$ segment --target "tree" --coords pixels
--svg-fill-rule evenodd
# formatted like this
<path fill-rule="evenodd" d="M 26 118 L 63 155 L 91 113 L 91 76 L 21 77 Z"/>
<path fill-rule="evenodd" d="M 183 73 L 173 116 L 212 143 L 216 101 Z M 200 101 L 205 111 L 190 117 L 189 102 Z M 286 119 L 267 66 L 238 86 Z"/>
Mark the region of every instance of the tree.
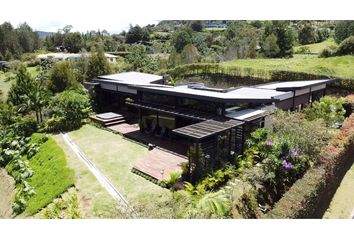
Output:
<path fill-rule="evenodd" d="M 269 35 L 273 34 L 276 36 L 277 40 L 277 44 L 279 48 L 279 52 L 278 53 L 275 57 L 291 57 L 293 53 L 293 46 L 294 38 L 292 30 L 289 27 L 289 22 L 287 21 L 273 21 L 269 22 L 266 22 L 266 26 L 263 35 L 262 48 L 265 42 L 265 41 Z"/>
<path fill-rule="evenodd" d="M 145 41 L 149 41 L 150 37 L 150 32 L 148 29 L 144 28 L 142 28 L 138 25 L 134 26 L 130 26 L 130 28 L 128 32 L 126 34 L 126 43 L 131 43 L 129 44 Z"/>
<path fill-rule="evenodd" d="M 172 43 L 174 47 L 178 53 L 182 52 L 185 46 L 192 43 L 192 38 L 191 34 L 187 31 L 185 30 L 181 30 L 179 31 L 174 33 L 172 37 Z"/>
<path fill-rule="evenodd" d="M 315 43 L 316 41 L 316 33 L 314 28 L 310 21 L 305 21 L 307 22 L 304 22 L 298 33 L 298 37 L 300 44 L 304 45 L 307 44 Z"/>
<path fill-rule="evenodd" d="M 69 130 L 77 128 L 82 125 L 82 120 L 87 118 L 91 111 L 91 107 L 89 98 L 86 94 L 82 94 L 71 90 L 66 90 L 53 98 L 50 104 L 50 118 L 46 123 L 46 129 L 51 131 L 60 130 Z"/>
<path fill-rule="evenodd" d="M 66 50 L 70 52 L 75 53 L 79 52 L 80 50 L 83 46 L 83 42 L 81 34 L 79 32 L 75 32 L 73 33 L 69 33 L 65 34 L 63 41 L 63 44 Z"/>
<path fill-rule="evenodd" d="M 96 77 L 101 75 L 105 75 L 111 73 L 111 69 L 109 63 L 104 54 L 104 52 L 102 48 L 98 48 L 97 50 L 93 48 L 90 53 L 89 61 L 88 66 L 88 70 L 87 74 L 88 80 L 91 80 Z"/>
<path fill-rule="evenodd" d="M 38 36 L 27 23 L 22 23 L 24 24 L 20 24 L 18 28 L 16 30 L 18 36 L 19 44 L 24 52 L 32 52 L 39 47 L 39 38 Z"/>
<path fill-rule="evenodd" d="M 57 93 L 76 86 L 77 82 L 75 78 L 75 74 L 71 65 L 70 62 L 66 61 L 60 61 L 55 64 L 52 69 L 50 75 L 50 80 L 48 88 L 54 93 Z"/>
<path fill-rule="evenodd" d="M 193 31 L 200 32 L 202 31 L 204 26 L 203 25 L 202 21 L 198 20 L 194 21 L 192 21 L 190 27 L 191 25 L 191 28 Z"/>
<path fill-rule="evenodd" d="M 32 77 L 25 67 L 21 66 L 16 75 L 16 82 L 11 87 L 8 97 L 8 102 L 16 106 L 19 112 L 23 114 L 29 113 L 31 111 L 35 111 L 36 119 L 38 123 L 43 120 L 42 115 L 42 110 L 46 103 L 47 98 L 47 94 L 43 86 L 43 82 L 41 79 Z"/>
<path fill-rule="evenodd" d="M 22 53 L 21 48 L 18 41 L 18 37 L 15 30 L 12 25 L 8 22 L 4 22 L 0 27 L 0 53 L 3 57 L 3 59 L 8 60 L 9 60 L 14 57 L 18 56 Z"/>
<path fill-rule="evenodd" d="M 270 34 L 265 40 L 263 44 L 263 51 L 265 55 L 265 56 L 273 58 L 279 55 L 280 49 L 277 43 L 277 38 L 274 34 Z"/>
<path fill-rule="evenodd" d="M 141 71 L 152 71 L 157 70 L 157 66 L 156 64 L 151 57 L 147 55 L 145 46 L 140 44 L 135 44 L 129 48 L 129 53 L 126 57 L 126 59 L 127 63 L 132 64 L 134 70 Z"/>
<path fill-rule="evenodd" d="M 336 23 L 335 30 L 335 34 L 334 36 L 335 40 L 338 44 L 344 40 L 345 39 L 352 35 L 354 35 L 354 21 L 339 21 Z"/>

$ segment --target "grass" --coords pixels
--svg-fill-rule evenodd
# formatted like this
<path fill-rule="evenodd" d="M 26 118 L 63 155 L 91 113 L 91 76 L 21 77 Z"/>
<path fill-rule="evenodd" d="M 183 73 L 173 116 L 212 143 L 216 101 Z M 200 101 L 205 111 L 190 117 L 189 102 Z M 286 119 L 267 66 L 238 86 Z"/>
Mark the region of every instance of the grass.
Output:
<path fill-rule="evenodd" d="M 78 190 L 78 194 L 80 209 L 83 218 L 123 218 L 124 216 L 120 213 L 116 202 L 100 184 L 93 174 L 88 170 L 86 166 L 77 156 L 65 142 L 61 136 L 62 135 L 53 135 L 53 137 L 57 143 L 63 150 L 68 160 L 68 166 L 75 171 L 75 186 Z"/>
<path fill-rule="evenodd" d="M 74 142 L 80 147 L 87 157 L 93 161 L 96 165 L 113 183 L 116 187 L 123 195 L 134 209 L 139 212 L 141 217 L 167 218 L 171 217 L 171 211 L 168 205 L 171 199 L 171 193 L 166 189 L 162 188 L 131 172 L 134 163 L 146 155 L 148 152 L 147 148 L 140 145 L 124 139 L 119 135 L 100 129 L 90 125 L 85 125 L 81 129 L 68 133 Z"/>
<path fill-rule="evenodd" d="M 6 76 L 4 72 L 0 71 L 0 90 L 2 94 L 0 96 L 0 100 L 5 98 L 6 97 L 9 90 L 10 90 L 11 84 L 9 81 L 4 81 L 6 80 Z"/>
<path fill-rule="evenodd" d="M 320 54 L 323 49 L 331 47 L 336 47 L 337 45 L 333 38 L 328 38 L 328 39 L 322 42 L 318 43 L 303 45 L 298 46 L 294 47 L 294 52 L 298 51 L 299 49 L 303 47 L 307 47 L 309 49 L 310 53 L 315 54 Z"/>
<path fill-rule="evenodd" d="M 226 30 L 226 28 L 220 28 L 214 27 L 216 28 L 204 28 L 203 31 L 208 32 L 218 32 Z"/>
<path fill-rule="evenodd" d="M 50 203 L 61 194 L 74 184 L 74 172 L 67 167 L 67 160 L 63 150 L 58 145 L 52 137 L 49 137 L 47 141 L 41 145 L 39 152 L 30 160 L 29 166 L 33 169 L 34 173 L 32 177 L 28 181 L 31 186 L 35 188 L 36 194 L 28 200 L 25 213 L 31 215 L 37 212 Z"/>
<path fill-rule="evenodd" d="M 351 213 L 354 211 L 354 193 L 353 189 L 354 177 L 354 163 L 352 166 L 346 174 L 343 179 L 332 200 L 328 209 L 325 214 L 323 218 L 335 219 L 342 218 L 350 218 Z"/>
<path fill-rule="evenodd" d="M 329 75 L 335 77 L 347 79 L 354 79 L 354 56 L 345 56 L 325 58 L 310 57 L 298 56 L 295 55 L 296 57 L 288 59 L 244 59 L 229 61 L 221 63 L 222 66 L 229 67 L 234 67 L 249 68 L 267 70 L 283 70 L 299 72 L 303 72 L 319 74 L 324 74 Z"/>

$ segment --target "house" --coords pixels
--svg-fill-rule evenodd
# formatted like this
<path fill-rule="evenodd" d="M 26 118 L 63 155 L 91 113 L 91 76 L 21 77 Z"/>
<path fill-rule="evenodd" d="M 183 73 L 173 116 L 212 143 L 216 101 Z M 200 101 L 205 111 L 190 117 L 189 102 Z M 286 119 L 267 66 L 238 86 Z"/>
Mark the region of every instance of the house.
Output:
<path fill-rule="evenodd" d="M 74 59 L 82 57 L 89 57 L 90 55 L 90 53 L 66 53 L 60 52 L 58 53 L 53 53 L 41 54 L 37 55 L 37 59 L 43 60 L 48 59 L 52 59 L 58 61 Z M 115 63 L 117 58 L 117 56 L 111 54 L 105 53 L 105 56 L 109 63 Z"/>
<path fill-rule="evenodd" d="M 162 76 L 133 72 L 129 72 L 105 76 L 101 76 L 86 85 L 94 89 L 96 93 L 97 104 L 102 107 L 102 111 L 113 111 L 128 110 L 135 113 L 139 122 L 140 130 L 149 133 L 155 132 L 168 139 L 178 139 L 189 143 L 190 147 L 188 153 L 190 175 L 192 179 L 197 179 L 211 170 L 221 166 L 224 161 L 233 159 L 235 155 L 243 152 L 245 140 L 252 131 L 260 127 L 268 126 L 269 114 L 276 108 L 287 110 L 298 110 L 325 95 L 327 85 L 335 80 L 291 81 L 265 84 L 253 86 L 224 89 L 210 88 L 198 83 L 181 84 L 176 86 L 166 85 L 167 76 Z"/>

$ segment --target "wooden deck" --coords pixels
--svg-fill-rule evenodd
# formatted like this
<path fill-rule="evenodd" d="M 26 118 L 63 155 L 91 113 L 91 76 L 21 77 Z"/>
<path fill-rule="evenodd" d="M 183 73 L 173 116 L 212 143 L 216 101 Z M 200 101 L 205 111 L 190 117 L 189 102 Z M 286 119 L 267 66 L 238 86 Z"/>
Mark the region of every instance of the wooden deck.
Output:
<path fill-rule="evenodd" d="M 164 179 L 168 180 L 170 177 L 169 172 L 178 172 L 182 173 L 182 169 L 180 166 L 181 163 L 186 163 L 189 161 L 185 158 L 183 158 L 174 154 L 169 153 L 160 149 L 155 148 L 148 153 L 144 158 L 140 160 L 135 164 L 133 168 L 139 171 L 160 181 Z"/>

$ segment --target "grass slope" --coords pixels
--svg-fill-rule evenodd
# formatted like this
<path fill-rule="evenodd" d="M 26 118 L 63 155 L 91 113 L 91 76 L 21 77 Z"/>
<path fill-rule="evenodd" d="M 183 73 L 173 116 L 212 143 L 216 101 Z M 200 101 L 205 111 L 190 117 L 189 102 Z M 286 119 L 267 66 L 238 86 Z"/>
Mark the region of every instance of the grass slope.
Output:
<path fill-rule="evenodd" d="M 244 59 L 229 61 L 221 63 L 222 66 L 229 67 L 234 67 L 249 68 L 267 70 L 283 70 L 299 72 L 305 72 L 319 74 L 325 74 L 340 78 L 349 79 L 354 79 L 354 56 L 345 56 L 325 58 L 309 57 L 302 57 L 295 56 L 294 58 L 286 59 Z"/>
<path fill-rule="evenodd" d="M 127 200 L 140 214 L 140 216 L 160 218 L 166 218 L 170 217 L 171 209 L 167 207 L 171 199 L 171 193 L 166 189 L 162 188 L 131 172 L 134 163 L 146 155 L 148 152 L 147 148 L 124 139 L 119 135 L 94 127 L 90 125 L 85 125 L 81 129 L 68 133 L 74 142 L 78 145 L 88 158 L 92 160 L 96 165 L 114 184 L 117 189 L 124 195 Z"/>
<path fill-rule="evenodd" d="M 63 149 L 68 160 L 68 166 L 75 171 L 75 185 L 78 190 L 78 194 L 80 209 L 83 218 L 123 218 L 124 216 L 120 212 L 117 206 L 116 202 L 111 196 L 100 184 L 94 175 L 90 172 L 86 166 L 77 156 L 65 142 L 61 135 L 54 135 L 53 137 L 59 146 Z"/>
<path fill-rule="evenodd" d="M 294 47 L 294 51 L 296 52 L 297 51 L 301 48 L 303 47 L 307 47 L 312 54 L 317 54 L 321 53 L 322 50 L 329 47 L 336 47 L 337 45 L 333 38 L 328 38 L 328 39 L 322 42 L 318 43 L 303 45 L 298 46 Z"/>
<path fill-rule="evenodd" d="M 52 137 L 49 137 L 47 141 L 41 145 L 39 152 L 30 160 L 29 166 L 33 169 L 34 173 L 32 177 L 28 181 L 31 186 L 35 188 L 36 194 L 28 200 L 25 213 L 32 215 L 53 201 L 58 196 L 64 192 L 74 184 L 74 172 L 67 167 L 67 160 L 63 150 L 58 145 Z"/>

